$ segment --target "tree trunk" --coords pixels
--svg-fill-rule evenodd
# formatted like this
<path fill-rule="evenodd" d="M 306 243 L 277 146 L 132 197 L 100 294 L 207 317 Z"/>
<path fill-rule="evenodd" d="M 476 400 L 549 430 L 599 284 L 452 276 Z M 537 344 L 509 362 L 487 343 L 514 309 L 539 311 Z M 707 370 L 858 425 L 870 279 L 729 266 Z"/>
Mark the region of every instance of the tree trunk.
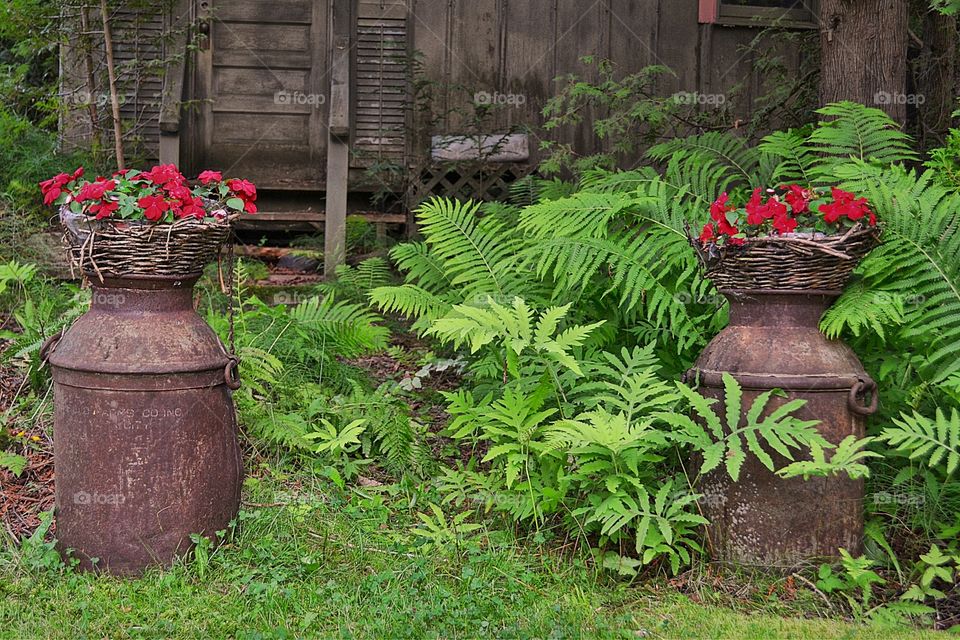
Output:
<path fill-rule="evenodd" d="M 924 16 L 923 31 L 923 48 L 915 69 L 915 74 L 918 97 L 918 106 L 920 118 L 920 139 L 924 148 L 942 145 L 951 123 L 954 109 L 954 80 L 956 71 L 957 37 L 957 20 L 955 16 L 950 16 L 929 9 Z"/>
<path fill-rule="evenodd" d="M 897 122 L 905 124 L 907 103 L 911 97 L 906 94 L 908 19 L 907 0 L 820 0 L 820 16 L 822 67 L 820 98 L 823 104 L 844 100 L 848 100 L 883 109 Z"/>
<path fill-rule="evenodd" d="M 112 111 L 112 119 L 114 132 L 116 163 L 120 171 L 126 169 L 123 147 L 121 113 L 117 85 L 112 36 L 109 19 L 107 0 L 100 0 L 100 8 L 102 21 L 105 52 Z"/>

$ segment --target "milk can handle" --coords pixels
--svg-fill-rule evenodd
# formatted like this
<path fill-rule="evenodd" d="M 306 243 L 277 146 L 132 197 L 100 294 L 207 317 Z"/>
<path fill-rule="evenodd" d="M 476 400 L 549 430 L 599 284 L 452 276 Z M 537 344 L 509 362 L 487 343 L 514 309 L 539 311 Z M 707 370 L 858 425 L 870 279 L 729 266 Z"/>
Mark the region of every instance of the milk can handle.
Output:
<path fill-rule="evenodd" d="M 41 363 L 46 363 L 53 350 L 54 350 L 65 332 L 65 327 L 56 333 L 48 337 L 43 343 L 40 348 L 39 353 L 41 359 Z"/>
<path fill-rule="evenodd" d="M 224 377 L 225 385 L 231 390 L 236 390 L 240 388 L 241 384 L 239 373 L 239 359 L 234 355 L 229 355 L 228 358 L 229 358 L 224 370 Z"/>
<path fill-rule="evenodd" d="M 877 383 L 868 376 L 858 380 L 851 389 L 848 398 L 848 405 L 851 411 L 859 415 L 866 416 L 872 415 L 877 412 L 879 397 L 877 391 Z M 867 393 L 871 396 L 870 405 L 863 405 L 859 399 Z"/>

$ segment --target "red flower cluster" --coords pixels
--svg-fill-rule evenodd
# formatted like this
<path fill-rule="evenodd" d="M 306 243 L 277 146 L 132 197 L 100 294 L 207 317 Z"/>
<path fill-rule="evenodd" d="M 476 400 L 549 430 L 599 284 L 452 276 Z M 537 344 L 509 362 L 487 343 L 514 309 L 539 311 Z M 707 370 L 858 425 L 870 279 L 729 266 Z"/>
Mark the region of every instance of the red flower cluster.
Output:
<path fill-rule="evenodd" d="M 874 226 L 877 221 L 865 198 L 857 198 L 851 193 L 835 188 L 828 191 L 822 188 L 806 188 L 795 184 L 768 190 L 769 196 L 765 201 L 763 188 L 756 188 L 742 210 L 730 204 L 728 193 L 723 193 L 710 207 L 711 222 L 704 226 L 700 236 L 701 244 L 743 244 L 745 237 L 757 237 L 768 233 L 779 234 L 795 233 L 799 228 L 805 231 L 830 232 L 830 225 L 837 225 L 841 219 L 854 223 L 864 223 Z M 746 225 L 742 231 L 737 228 L 743 218 Z M 820 212 L 822 216 L 814 215 L 813 208 Z"/>
<path fill-rule="evenodd" d="M 40 184 L 45 204 L 67 206 L 75 213 L 89 215 L 98 220 L 111 217 L 130 218 L 142 217 L 151 222 L 171 221 L 188 217 L 202 219 L 208 215 L 227 216 L 227 210 L 255 213 L 256 188 L 250 181 L 235 179 L 224 181 L 222 174 L 216 171 L 203 171 L 198 178 L 200 185 L 191 187 L 184 175 L 172 164 L 154 166 L 150 171 L 125 170 L 116 172 L 111 179 L 99 177 L 93 182 L 77 182 L 83 174 L 82 167 L 73 174 L 60 174 Z"/>
<path fill-rule="evenodd" d="M 876 216 L 870 209 L 865 198 L 856 198 L 854 194 L 832 187 L 831 194 L 834 199 L 833 203 L 821 205 L 819 209 L 824 215 L 824 220 L 832 224 L 844 217 L 856 222 L 867 216 L 869 225 L 874 226 L 876 222 Z"/>
<path fill-rule="evenodd" d="M 50 179 L 41 182 L 40 186 L 45 205 L 52 205 L 66 190 L 67 185 L 79 179 L 84 173 L 83 167 L 79 167 L 72 175 L 64 173 L 59 174 Z"/>
<path fill-rule="evenodd" d="M 251 214 L 257 212 L 257 208 L 254 203 L 257 198 L 257 193 L 256 188 L 250 181 L 239 179 L 232 179 L 227 181 L 227 185 L 234 194 L 243 201 L 243 207 L 246 212 Z"/>
<path fill-rule="evenodd" d="M 704 244 L 715 240 L 720 236 L 725 236 L 730 244 L 743 244 L 742 238 L 736 238 L 740 231 L 728 220 L 728 213 L 736 211 L 736 207 L 729 204 L 729 197 L 725 191 L 711 206 L 710 213 L 713 223 L 709 223 L 704 226 L 700 238 Z"/>
<path fill-rule="evenodd" d="M 798 224 L 788 208 L 777 195 L 770 197 L 765 204 L 762 200 L 762 189 L 756 188 L 745 208 L 747 215 L 747 224 L 755 226 L 763 225 L 765 221 L 770 220 L 774 229 L 779 233 L 789 233 L 796 229 Z M 791 204 L 791 209 L 796 210 Z"/>

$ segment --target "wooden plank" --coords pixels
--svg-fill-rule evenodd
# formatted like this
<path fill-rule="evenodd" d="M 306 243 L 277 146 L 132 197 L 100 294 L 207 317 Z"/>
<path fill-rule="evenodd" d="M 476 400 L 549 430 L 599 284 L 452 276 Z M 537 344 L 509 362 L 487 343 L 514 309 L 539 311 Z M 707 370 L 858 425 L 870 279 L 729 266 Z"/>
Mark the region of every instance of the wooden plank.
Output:
<path fill-rule="evenodd" d="M 679 92 L 694 92 L 698 89 L 699 65 L 697 52 L 698 22 L 699 4 L 698 0 L 670 0 L 670 8 L 663 7 L 659 13 L 658 27 L 657 58 L 672 69 L 672 74 L 663 78 L 658 87 L 661 94 L 670 95 Z"/>
<path fill-rule="evenodd" d="M 311 47 L 310 24 L 299 25 L 254 24 L 214 22 L 212 26 L 213 37 L 219 51 L 224 52 L 234 50 L 261 52 L 309 52 Z"/>
<path fill-rule="evenodd" d="M 661 9 L 661 0 L 607 0 L 610 8 L 610 40 L 608 58 L 615 62 L 624 74 L 634 73 L 649 65 L 663 64 L 657 54 L 658 21 L 660 11 L 670 11 L 666 5 Z"/>
<path fill-rule="evenodd" d="M 158 157 L 160 164 L 174 164 L 180 167 L 180 135 L 176 132 L 165 132 L 161 131 L 159 137 L 159 146 Z"/>
<path fill-rule="evenodd" d="M 606 54 L 607 48 L 603 38 L 604 6 L 602 1 L 588 2 L 579 2 L 575 0 L 557 0 L 556 46 L 554 52 L 555 77 L 571 73 L 594 84 L 599 78 L 596 64 L 585 64 L 579 59 L 584 56 L 602 57 Z M 565 126 L 558 131 L 559 139 L 572 144 L 574 148 L 588 154 L 596 151 L 600 143 L 592 129 L 592 124 L 598 116 L 597 110 L 591 107 L 582 111 L 583 121 L 579 126 Z"/>
<path fill-rule="evenodd" d="M 333 60 L 331 71 L 329 122 L 330 135 L 343 138 L 349 136 L 350 124 L 350 36 L 339 35 L 334 38 L 333 49 Z"/>
<path fill-rule="evenodd" d="M 218 144 L 234 142 L 238 144 L 261 144 L 270 143 L 308 145 L 308 115 L 285 112 L 281 113 L 274 112 L 269 115 L 269 126 L 263 127 L 264 114 L 260 113 L 236 112 L 221 112 L 217 110 L 219 103 L 213 110 L 214 137 Z M 256 138 L 251 139 L 252 132 L 256 132 Z"/>
<path fill-rule="evenodd" d="M 495 0 L 469 0 L 454 4 L 452 39 L 449 44 L 451 56 L 450 82 L 463 87 L 461 99 L 465 101 L 464 108 L 455 110 L 450 115 L 447 127 L 451 130 L 462 130 L 473 118 L 473 110 L 478 104 L 476 97 L 480 94 L 494 95 L 502 89 L 499 75 L 501 50 L 499 1 Z M 492 116 L 490 125 L 493 130 L 499 130 L 502 126 L 502 109 L 498 109 Z"/>
<path fill-rule="evenodd" d="M 328 278 L 333 277 L 336 267 L 346 261 L 346 215 L 349 184 L 350 143 L 349 138 L 350 127 L 351 45 L 353 0 L 333 0 L 331 19 L 333 36 L 330 87 L 331 98 L 327 163 L 325 206 L 326 218 L 324 222 L 324 275 Z"/>
<path fill-rule="evenodd" d="M 531 0 L 527 2 L 508 2 L 506 6 L 504 60 L 502 64 L 502 92 L 524 97 L 524 103 L 504 111 L 504 128 L 525 124 L 538 127 L 542 122 L 541 110 L 549 96 L 553 95 L 555 74 L 553 50 L 557 16 L 553 0 Z M 537 146 L 535 142 L 533 152 L 535 158 Z"/>
<path fill-rule="evenodd" d="M 419 120 L 415 127 L 418 137 L 412 144 L 418 153 L 426 155 L 429 151 L 429 137 L 431 133 L 438 132 L 446 129 L 447 116 L 450 97 L 448 87 L 450 68 L 450 53 L 449 31 L 451 27 L 451 10 L 456 0 L 412 0 L 412 8 L 410 13 L 409 36 L 414 51 L 420 52 L 420 69 L 425 83 L 430 83 L 423 91 L 428 94 L 431 111 L 418 113 Z"/>
<path fill-rule="evenodd" d="M 228 2 L 218 3 L 215 9 L 215 20 L 226 22 L 247 22 L 259 24 L 276 23 L 311 24 L 314 0 L 283 0 L 282 9 L 274 2 L 259 0 L 229 0 Z"/>
<path fill-rule="evenodd" d="M 267 95 L 272 96 L 278 92 L 284 91 L 291 92 L 297 91 L 306 93 L 310 91 L 309 83 L 310 73 L 309 68 L 299 69 L 276 69 L 229 67 L 216 67 L 214 71 L 213 84 L 218 95 Z"/>
<path fill-rule="evenodd" d="M 742 98 L 739 110 L 742 116 L 748 113 L 749 106 L 753 56 L 741 48 L 750 43 L 756 35 L 756 30 L 742 27 L 719 27 L 711 25 L 699 26 L 700 38 L 700 73 L 698 86 L 694 95 L 701 110 L 705 111 L 721 107 L 735 97 L 730 92 L 737 91 Z"/>

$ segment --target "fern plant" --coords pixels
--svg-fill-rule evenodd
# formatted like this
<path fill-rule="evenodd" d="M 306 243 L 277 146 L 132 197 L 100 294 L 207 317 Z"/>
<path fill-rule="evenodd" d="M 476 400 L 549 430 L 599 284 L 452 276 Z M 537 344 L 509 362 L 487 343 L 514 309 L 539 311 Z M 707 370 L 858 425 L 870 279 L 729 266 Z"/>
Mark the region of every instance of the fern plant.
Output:
<path fill-rule="evenodd" d="M 376 288 L 389 285 L 394 279 L 388 262 L 383 257 L 372 257 L 364 260 L 353 266 L 345 264 L 337 266 L 335 272 L 336 278 L 330 282 L 320 285 L 319 290 L 324 293 L 334 295 L 339 299 L 348 301 L 353 303 L 364 304 L 368 302 L 369 292 Z"/>
<path fill-rule="evenodd" d="M 424 203 L 417 211 L 417 221 L 425 242 L 395 247 L 390 254 L 401 270 L 407 274 L 407 282 L 401 287 L 376 287 L 370 293 L 370 299 L 382 309 L 426 321 L 413 325 L 416 330 L 425 330 L 430 321 L 444 314 L 454 304 L 482 300 L 489 296 L 502 301 L 518 296 L 531 296 L 538 288 L 534 280 L 518 268 L 519 255 L 526 242 L 517 232 L 494 218 L 480 216 L 481 203 L 464 203 L 438 198 Z"/>
<path fill-rule="evenodd" d="M 759 395 L 745 412 L 742 403 L 743 391 L 731 374 L 723 373 L 724 396 L 722 416 L 713 410 L 716 399 L 705 398 L 682 383 L 677 383 L 678 388 L 693 410 L 705 424 L 706 428 L 685 414 L 661 412 L 656 416 L 674 429 L 671 435 L 676 441 L 689 445 L 703 455 L 699 473 L 706 474 L 723 464 L 730 478 L 737 482 L 748 453 L 752 453 L 770 472 L 775 470 L 774 459 L 764 446 L 788 460 L 793 460 L 791 449 L 796 450 L 816 444 L 822 447 L 830 446 L 815 429 L 819 421 L 800 419 L 792 415 L 804 405 L 805 401 L 797 399 L 785 402 L 775 407 L 769 406 L 774 395 L 785 395 L 777 390 L 767 391 Z"/>
<path fill-rule="evenodd" d="M 884 243 L 868 255 L 858 270 L 863 286 L 851 291 L 838 302 L 832 315 L 827 317 L 824 327 L 832 337 L 863 322 L 863 318 L 873 319 L 871 327 L 882 323 L 899 350 L 922 352 L 928 360 L 923 376 L 937 384 L 960 371 L 960 196 L 937 183 L 931 171 L 921 174 L 901 168 L 885 169 L 862 163 L 852 163 L 836 170 L 846 184 L 864 193 L 884 224 Z M 903 314 L 899 313 L 899 304 L 904 305 Z"/>
<path fill-rule="evenodd" d="M 603 323 L 599 322 L 584 326 L 575 325 L 560 331 L 560 324 L 569 310 L 570 305 L 549 308 L 539 314 L 535 321 L 535 313 L 522 298 L 516 297 L 509 308 L 499 304 L 489 297 L 485 308 L 468 305 L 456 305 L 448 316 L 435 321 L 426 333 L 458 347 L 468 344 L 472 354 L 493 343 L 504 364 L 505 372 L 520 378 L 521 358 L 531 356 L 545 363 L 566 368 L 577 374 L 582 374 L 579 364 L 571 351 L 583 345 L 591 333 Z"/>
<path fill-rule="evenodd" d="M 920 460 L 930 467 L 938 469 L 942 473 L 944 478 L 950 478 L 960 467 L 960 414 L 954 407 L 948 417 L 938 407 L 934 418 L 928 418 L 914 411 L 913 415 L 902 413 L 899 419 L 893 419 L 894 426 L 885 429 L 879 438 L 895 447 L 897 452 L 905 455 L 914 460 Z"/>

